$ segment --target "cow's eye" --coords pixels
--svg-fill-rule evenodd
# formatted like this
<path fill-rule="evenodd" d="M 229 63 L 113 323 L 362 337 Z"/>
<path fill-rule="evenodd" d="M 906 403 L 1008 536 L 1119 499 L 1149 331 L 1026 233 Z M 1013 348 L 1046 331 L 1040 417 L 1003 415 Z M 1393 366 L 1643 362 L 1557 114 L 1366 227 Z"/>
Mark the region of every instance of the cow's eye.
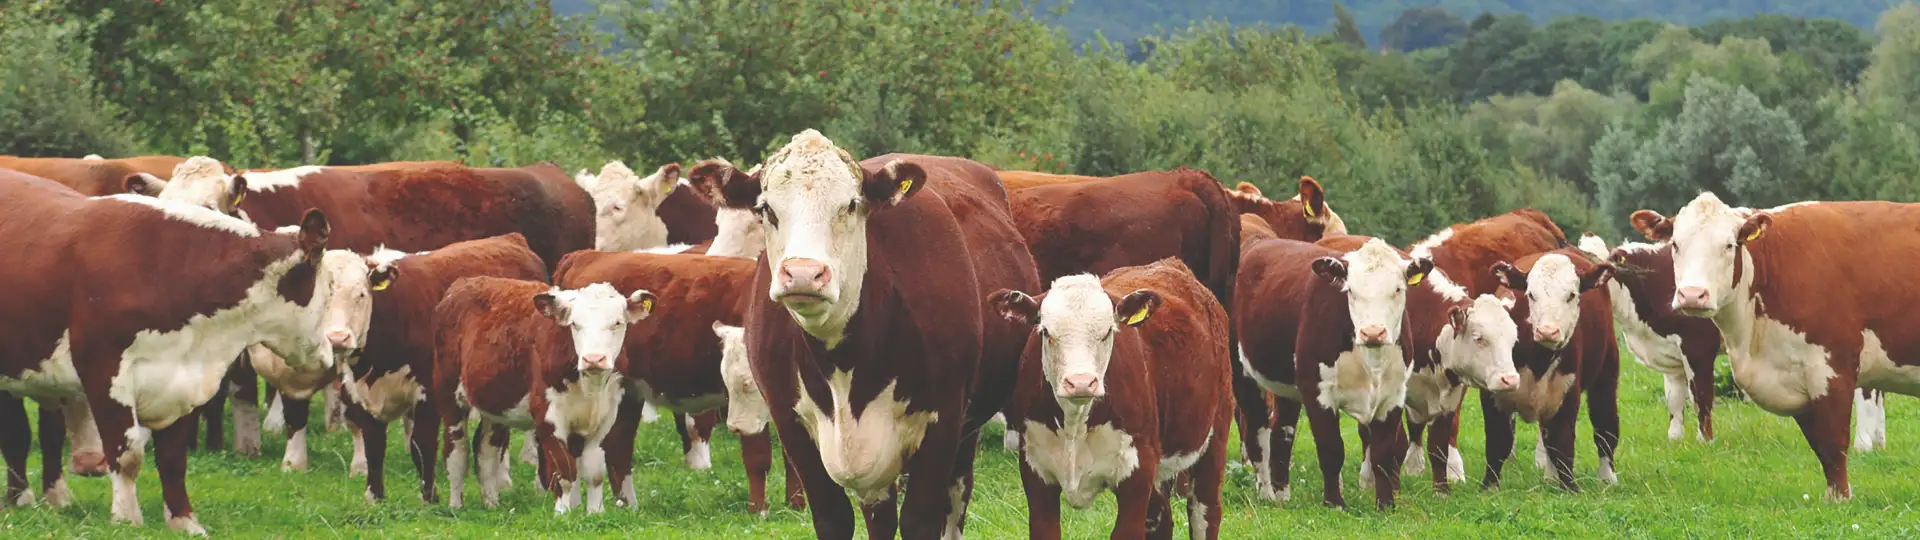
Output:
<path fill-rule="evenodd" d="M 855 213 L 858 209 L 860 203 L 859 199 L 850 200 L 846 208 L 846 212 L 850 214 Z"/>
<path fill-rule="evenodd" d="M 1577 293 L 1568 293 L 1567 298 L 1567 302 L 1571 302 L 1575 301 L 1577 297 Z"/>
<path fill-rule="evenodd" d="M 769 227 L 778 227 L 778 222 L 777 214 L 767 203 L 762 202 L 753 208 L 753 212 L 759 216 Z"/>

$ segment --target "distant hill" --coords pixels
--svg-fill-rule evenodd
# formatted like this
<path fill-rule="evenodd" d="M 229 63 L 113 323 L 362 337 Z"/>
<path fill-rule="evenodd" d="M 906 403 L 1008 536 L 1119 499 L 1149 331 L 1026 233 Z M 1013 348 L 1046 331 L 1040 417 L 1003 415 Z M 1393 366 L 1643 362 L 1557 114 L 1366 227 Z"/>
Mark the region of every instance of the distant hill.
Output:
<path fill-rule="evenodd" d="M 1353 0 L 1344 3 L 1372 43 L 1377 39 L 1378 31 L 1410 6 L 1438 6 L 1467 20 L 1485 11 L 1497 14 L 1526 13 L 1538 24 L 1560 16 L 1582 14 L 1611 19 L 1646 17 L 1690 25 L 1716 19 L 1747 17 L 1761 12 L 1812 18 L 1836 18 L 1870 29 L 1880 12 L 1900 2 L 1896 0 L 1421 0 Z M 1073 0 L 1069 10 L 1063 16 L 1044 15 L 1068 29 L 1076 39 L 1090 39 L 1096 31 L 1115 41 L 1129 41 L 1154 32 L 1156 26 L 1166 29 L 1184 28 L 1192 21 L 1212 18 L 1238 24 L 1293 24 L 1317 33 L 1332 27 L 1334 0 Z M 564 15 L 591 12 L 595 0 L 552 0 L 555 11 Z M 1047 0 L 1043 6 L 1056 7 L 1061 0 Z"/>

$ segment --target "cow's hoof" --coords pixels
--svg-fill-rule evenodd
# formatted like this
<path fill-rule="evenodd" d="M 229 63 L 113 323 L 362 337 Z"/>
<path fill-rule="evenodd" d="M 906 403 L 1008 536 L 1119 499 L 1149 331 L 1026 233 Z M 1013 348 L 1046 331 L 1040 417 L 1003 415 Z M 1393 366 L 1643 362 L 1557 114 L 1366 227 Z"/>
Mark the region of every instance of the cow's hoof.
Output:
<path fill-rule="evenodd" d="M 207 536 L 208 534 L 205 528 L 199 523 L 195 517 L 190 514 L 183 516 L 168 517 L 167 524 L 169 529 L 195 536 Z"/>
<path fill-rule="evenodd" d="M 109 471 L 107 460 L 103 453 L 97 452 L 75 452 L 71 458 L 69 471 L 73 474 L 85 477 L 97 477 L 104 476 Z"/>

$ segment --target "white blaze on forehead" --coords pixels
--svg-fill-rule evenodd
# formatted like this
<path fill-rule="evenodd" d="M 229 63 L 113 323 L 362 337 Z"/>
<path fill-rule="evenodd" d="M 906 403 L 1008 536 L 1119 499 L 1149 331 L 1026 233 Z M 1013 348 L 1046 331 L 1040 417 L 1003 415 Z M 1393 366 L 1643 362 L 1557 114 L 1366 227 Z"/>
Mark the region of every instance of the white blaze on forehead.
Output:
<path fill-rule="evenodd" d="M 370 321 L 372 307 L 371 288 L 367 259 L 350 251 L 342 250 L 328 250 L 322 255 L 321 265 L 330 279 L 323 286 L 323 291 L 329 295 L 328 306 L 319 329 L 321 341 L 329 341 L 327 335 L 336 332 L 347 332 L 351 337 L 347 344 L 349 348 L 358 348 L 363 345 Z"/>
<path fill-rule="evenodd" d="M 847 324 L 858 307 L 860 290 L 868 267 L 865 212 L 846 212 L 849 205 L 860 198 L 864 174 L 852 156 L 815 130 L 810 129 L 794 136 L 792 141 L 763 163 L 759 176 L 762 187 L 760 201 L 777 220 L 777 225 L 767 227 L 766 244 L 772 282 L 769 295 L 777 301 L 787 290 L 778 280 L 779 265 L 793 259 L 809 259 L 823 264 L 832 276 L 819 293 L 827 300 L 823 310 L 805 313 L 788 310 L 804 331 L 836 347 Z"/>
<path fill-rule="evenodd" d="M 185 203 L 131 194 L 118 194 L 95 199 L 109 199 L 149 207 L 159 210 L 168 218 L 197 225 L 204 228 L 222 230 L 239 236 L 251 238 L 260 236 L 260 228 L 251 223 L 219 212 L 209 208 Z"/>
<path fill-rule="evenodd" d="M 104 160 L 104 158 L 97 154 L 88 154 L 81 159 L 86 160 L 93 160 L 97 161 L 100 160 Z"/>
<path fill-rule="evenodd" d="M 734 326 L 720 326 L 713 329 L 720 341 L 722 350 L 721 373 L 728 395 L 727 426 L 740 434 L 756 434 L 764 431 L 770 419 L 770 409 L 755 384 L 748 359 L 743 327 Z"/>
<path fill-rule="evenodd" d="M 1491 294 L 1484 294 L 1475 298 L 1467 308 L 1466 329 L 1449 328 L 1441 334 L 1440 346 L 1443 366 L 1459 375 L 1476 387 L 1487 388 L 1494 381 L 1504 376 L 1517 374 L 1512 357 L 1512 350 L 1518 339 L 1517 326 L 1510 316 L 1506 306 L 1502 300 Z"/>
<path fill-rule="evenodd" d="M 1735 245 L 1739 230 L 1750 215 L 1751 211 L 1726 206 L 1713 192 L 1704 192 L 1684 207 L 1673 219 L 1671 242 L 1673 248 L 1676 289 L 1691 287 L 1703 287 L 1707 292 L 1710 300 L 1724 303 L 1733 286 L 1733 270 L 1737 249 L 1729 248 Z"/>
<path fill-rule="evenodd" d="M 1109 362 L 1112 349 L 1111 337 L 1117 326 L 1113 303 L 1102 287 L 1098 278 L 1088 273 L 1057 278 L 1039 307 L 1040 325 L 1050 339 L 1043 340 L 1043 370 L 1049 383 L 1057 386 L 1063 376 L 1088 373 L 1103 378 Z"/>
<path fill-rule="evenodd" d="M 1387 329 L 1387 344 L 1396 343 L 1405 307 L 1404 294 L 1407 285 L 1406 270 L 1409 263 L 1383 241 L 1377 238 L 1370 240 L 1359 249 L 1342 255 L 1348 269 L 1345 283 L 1350 317 L 1357 333 L 1360 328 L 1377 327 Z"/>
<path fill-rule="evenodd" d="M 1563 254 L 1548 254 L 1537 259 L 1526 277 L 1526 294 L 1529 301 L 1528 320 L 1536 332 L 1545 325 L 1558 328 L 1562 333 L 1562 340 L 1570 338 L 1579 320 L 1581 278 L 1572 260 Z"/>
<path fill-rule="evenodd" d="M 583 357 L 593 354 L 600 354 L 609 359 L 616 358 L 621 351 L 627 327 L 633 321 L 628 318 L 628 298 L 608 283 L 600 282 L 575 290 L 565 290 L 555 289 L 551 292 L 557 305 L 564 307 L 566 314 L 565 324 L 569 326 L 577 355 Z"/>

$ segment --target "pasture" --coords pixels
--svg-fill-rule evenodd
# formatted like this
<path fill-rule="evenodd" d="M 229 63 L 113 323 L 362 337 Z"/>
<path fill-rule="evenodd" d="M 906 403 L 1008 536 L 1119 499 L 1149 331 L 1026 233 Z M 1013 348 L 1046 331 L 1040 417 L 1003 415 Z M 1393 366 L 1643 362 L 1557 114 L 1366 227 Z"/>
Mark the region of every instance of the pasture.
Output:
<path fill-rule="evenodd" d="M 1845 504 L 1824 503 L 1820 467 L 1791 419 L 1771 415 L 1748 403 L 1720 400 L 1716 413 L 1717 442 L 1667 441 L 1658 375 L 1623 358 L 1621 403 L 1623 439 L 1619 452 L 1620 486 L 1603 486 L 1593 479 L 1595 460 L 1589 425 L 1581 421 L 1577 469 L 1583 493 L 1570 495 L 1543 481 L 1531 458 L 1537 431 L 1524 424 L 1501 490 L 1483 493 L 1476 487 L 1484 465 L 1477 399 L 1469 396 L 1461 446 L 1471 484 L 1444 498 L 1434 495 L 1426 477 L 1406 479 L 1398 509 L 1380 513 L 1355 485 L 1359 454 L 1351 420 L 1346 420 L 1348 510 L 1323 509 L 1312 437 L 1301 437 L 1293 455 L 1293 500 L 1279 506 L 1257 499 L 1250 468 L 1232 465 L 1224 494 L 1223 538 L 1489 537 L 1508 538 L 1581 537 L 1636 538 L 1727 537 L 1913 538 L 1920 535 L 1920 447 L 1908 426 L 1920 425 L 1920 408 L 1904 396 L 1888 400 L 1889 449 L 1850 457 L 1855 499 Z M 413 470 L 400 443 L 389 445 L 387 502 L 372 506 L 363 499 L 363 480 L 344 475 L 352 451 L 346 432 L 320 433 L 320 407 L 315 407 L 311 471 L 285 474 L 278 469 L 285 437 L 266 434 L 262 458 L 241 459 L 228 453 L 195 452 L 190 460 L 189 479 L 196 512 L 213 535 L 229 537 L 459 537 L 810 538 L 808 514 L 777 507 L 765 519 L 746 514 L 746 484 L 734 436 L 716 432 L 712 469 L 695 473 L 684 466 L 670 419 L 641 427 L 636 467 L 640 509 L 610 508 L 604 515 L 552 515 L 553 498 L 538 489 L 530 466 L 515 462 L 513 487 L 496 510 L 477 507 L 477 486 L 469 485 L 471 507 L 460 510 L 420 503 Z M 108 479 L 70 477 L 77 504 L 60 511 L 44 507 L 0 510 L 0 535 L 11 538 L 176 537 L 164 525 L 158 481 L 150 462 L 142 472 L 139 491 L 146 525 L 132 528 L 110 522 Z M 975 501 L 968 516 L 968 537 L 987 539 L 1022 538 L 1026 533 L 1024 500 L 1015 457 L 999 449 L 1000 430 L 990 427 L 983 441 Z M 1104 494 L 1090 510 L 1063 509 L 1063 530 L 1068 538 L 1107 537 L 1113 514 L 1113 496 Z M 778 493 L 784 478 L 777 464 L 769 481 L 769 494 Z M 1178 538 L 1185 538 L 1185 513 L 1177 506 Z M 37 494 L 39 454 L 29 468 Z"/>

